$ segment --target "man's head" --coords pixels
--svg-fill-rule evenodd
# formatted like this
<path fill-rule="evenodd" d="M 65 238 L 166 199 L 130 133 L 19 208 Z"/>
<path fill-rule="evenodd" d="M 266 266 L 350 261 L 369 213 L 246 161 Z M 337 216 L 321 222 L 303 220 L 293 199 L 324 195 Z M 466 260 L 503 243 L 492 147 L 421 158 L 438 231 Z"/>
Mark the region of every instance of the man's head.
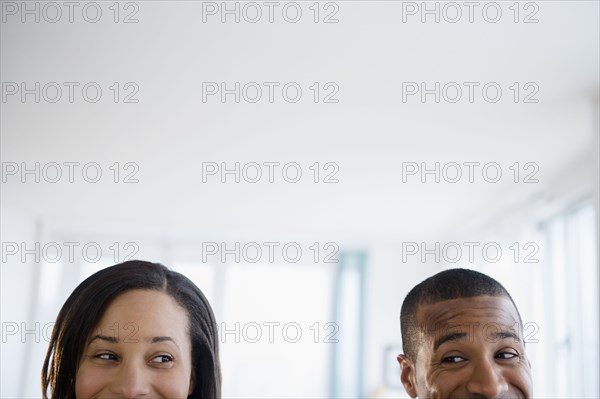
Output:
<path fill-rule="evenodd" d="M 404 355 L 397 356 L 402 369 L 401 379 L 406 390 L 412 398 L 478 398 L 531 397 L 531 373 L 522 338 L 522 321 L 514 302 L 504 287 L 495 280 L 481 273 L 464 269 L 451 269 L 437 274 L 420 283 L 410 291 L 403 303 L 401 313 L 401 327 Z"/>

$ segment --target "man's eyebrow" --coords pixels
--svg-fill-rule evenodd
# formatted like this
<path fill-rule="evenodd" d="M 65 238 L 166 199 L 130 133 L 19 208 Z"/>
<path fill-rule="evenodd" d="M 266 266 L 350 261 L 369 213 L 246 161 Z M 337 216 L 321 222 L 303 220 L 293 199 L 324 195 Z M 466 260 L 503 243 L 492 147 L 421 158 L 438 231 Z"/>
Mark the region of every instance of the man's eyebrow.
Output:
<path fill-rule="evenodd" d="M 453 333 L 450 333 L 442 336 L 436 339 L 434 343 L 434 351 L 438 349 L 441 345 L 449 341 L 453 341 L 465 339 L 466 338 L 468 334 L 464 332 L 457 332 Z"/>
<path fill-rule="evenodd" d="M 491 337 L 496 339 L 497 340 L 503 339 L 507 339 L 511 338 L 520 343 L 521 341 L 520 337 L 515 333 L 511 331 L 498 331 Z"/>
<path fill-rule="evenodd" d="M 119 341 L 120 340 L 116 337 L 103 335 L 100 335 L 99 334 L 92 337 L 89 342 L 91 343 L 92 342 L 95 340 L 99 340 L 106 341 L 113 344 L 117 344 Z"/>

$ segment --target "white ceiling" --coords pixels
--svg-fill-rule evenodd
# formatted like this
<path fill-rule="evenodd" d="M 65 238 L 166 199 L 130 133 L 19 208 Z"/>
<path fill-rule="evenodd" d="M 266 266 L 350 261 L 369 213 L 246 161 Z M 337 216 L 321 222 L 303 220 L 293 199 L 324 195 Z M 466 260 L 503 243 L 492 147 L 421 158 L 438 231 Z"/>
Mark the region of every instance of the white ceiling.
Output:
<path fill-rule="evenodd" d="M 515 24 L 508 13 L 498 24 L 485 23 L 477 13 L 475 23 L 419 23 L 416 18 L 402 24 L 401 2 L 339 2 L 338 24 L 313 24 L 308 17 L 297 24 L 284 23 L 202 23 L 201 2 L 139 2 L 138 24 L 89 23 L 25 24 L 12 20 L 2 24 L 2 82 L 98 81 L 107 91 L 112 82 L 137 82 L 139 104 L 115 104 L 110 101 L 46 104 L 10 100 L 2 104 L 1 153 L 3 162 L 97 162 L 106 167 L 115 161 L 139 164 L 139 184 L 90 183 L 23 184 L 13 179 L 2 185 L 2 208 L 39 216 L 55 231 L 140 233 L 158 236 L 260 238 L 319 237 L 350 240 L 431 235 L 460 224 L 478 212 L 490 213 L 536 194 L 561 170 L 589 152 L 594 141 L 594 104 L 599 100 L 599 2 L 539 2 L 538 24 Z M 541 184 L 513 184 L 508 177 L 500 183 L 421 184 L 417 179 L 402 184 L 402 162 L 469 162 L 500 162 L 505 173 L 513 162 L 537 162 Z M 299 82 L 306 91 L 303 101 L 248 104 L 201 102 L 202 82 Z M 221 184 L 216 177 L 202 184 L 202 162 L 298 162 L 306 175 L 300 183 Z M 402 82 L 497 82 L 505 89 L 502 100 L 492 105 L 483 101 L 438 104 L 401 101 Z M 308 100 L 308 86 L 314 82 L 337 82 L 339 104 L 315 104 Z M 333 162 L 339 165 L 338 184 L 312 184 L 309 164 Z M 514 82 L 538 84 L 537 104 L 513 103 L 508 87 Z M 500 3 L 507 14 L 509 3 Z"/>

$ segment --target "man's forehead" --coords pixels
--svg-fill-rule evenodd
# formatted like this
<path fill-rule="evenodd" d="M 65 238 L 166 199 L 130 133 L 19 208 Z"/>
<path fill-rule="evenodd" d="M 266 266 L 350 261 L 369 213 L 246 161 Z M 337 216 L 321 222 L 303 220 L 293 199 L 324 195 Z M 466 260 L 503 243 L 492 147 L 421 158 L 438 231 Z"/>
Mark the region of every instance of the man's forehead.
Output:
<path fill-rule="evenodd" d="M 429 331 L 434 331 L 440 328 L 447 330 L 451 328 L 461 329 L 468 328 L 486 323 L 494 323 L 500 326 L 512 327 L 519 322 L 519 318 L 516 308 L 510 299 L 504 296 L 474 296 L 476 297 L 459 298 L 441 301 L 435 303 L 420 305 L 417 309 L 415 320 L 419 329 Z"/>

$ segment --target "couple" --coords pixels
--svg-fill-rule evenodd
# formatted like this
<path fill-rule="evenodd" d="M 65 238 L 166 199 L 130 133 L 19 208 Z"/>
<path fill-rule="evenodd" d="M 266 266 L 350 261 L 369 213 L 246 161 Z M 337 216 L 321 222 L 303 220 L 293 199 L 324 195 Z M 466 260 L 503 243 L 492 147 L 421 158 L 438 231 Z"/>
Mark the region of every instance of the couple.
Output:
<path fill-rule="evenodd" d="M 216 323 L 210 305 L 200 290 L 186 277 L 159 264 L 141 261 L 130 261 L 104 269 L 89 277 L 76 288 L 62 307 L 57 318 L 42 371 L 43 398 L 200 398 L 217 399 L 221 397 L 221 381 Z M 401 329 L 404 354 L 397 356 L 401 369 L 401 380 L 408 394 L 414 398 L 532 398 L 531 370 L 522 338 L 522 321 L 512 298 L 499 282 L 481 273 L 463 269 L 450 269 L 430 277 L 413 288 L 403 302 L 401 312 Z"/>

